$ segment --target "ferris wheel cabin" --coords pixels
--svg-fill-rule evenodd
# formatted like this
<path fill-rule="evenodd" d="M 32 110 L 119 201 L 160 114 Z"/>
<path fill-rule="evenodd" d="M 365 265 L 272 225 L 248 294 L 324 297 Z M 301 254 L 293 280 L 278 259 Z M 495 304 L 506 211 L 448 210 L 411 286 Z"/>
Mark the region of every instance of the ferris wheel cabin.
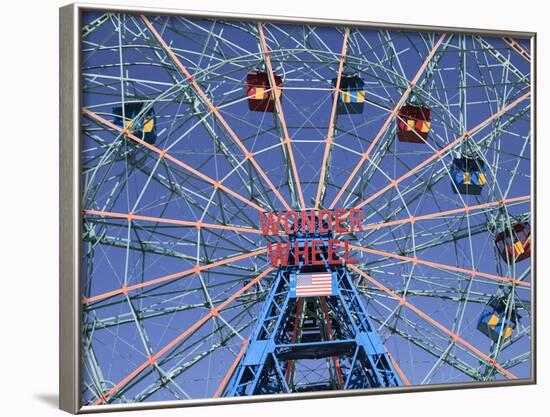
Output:
<path fill-rule="evenodd" d="M 453 186 L 452 188 L 455 193 L 470 195 L 480 195 L 483 187 L 487 182 L 485 171 L 486 170 L 484 161 L 479 158 L 462 157 L 455 158 L 452 163 L 450 170 L 451 177 L 453 182 Z"/>
<path fill-rule="evenodd" d="M 113 122 L 116 125 L 128 130 L 129 132 L 150 144 L 154 144 L 157 138 L 156 127 L 156 119 L 153 107 L 151 107 L 144 112 L 144 102 L 131 102 L 124 104 L 124 113 L 122 106 L 116 107 L 113 108 L 114 119 Z"/>
<path fill-rule="evenodd" d="M 492 296 L 482 312 L 479 319 L 477 329 L 495 342 L 497 342 L 502 331 L 502 341 L 508 339 L 512 334 L 517 325 L 517 314 L 515 310 L 510 311 L 506 311 L 506 303 L 504 297 Z M 506 317 L 509 313 L 509 318 Z"/>
<path fill-rule="evenodd" d="M 362 114 L 365 98 L 364 82 L 358 75 L 349 75 L 343 74 L 341 78 L 339 91 L 337 92 L 338 96 L 337 103 L 337 114 Z M 332 79 L 332 87 L 335 88 L 337 83 L 337 79 Z"/>
<path fill-rule="evenodd" d="M 431 109 L 427 107 L 410 104 L 408 104 L 400 108 L 397 118 L 397 134 L 400 142 L 419 143 L 424 143 L 427 141 L 431 126 Z"/>
<path fill-rule="evenodd" d="M 276 94 L 281 100 L 282 96 L 282 90 L 278 87 L 274 95 L 270 84 L 269 75 L 265 72 L 253 71 L 247 74 L 246 85 L 246 92 L 248 99 L 248 107 L 250 111 L 265 112 L 274 112 L 275 108 L 275 102 Z M 283 81 L 281 76 L 274 74 L 275 83 L 277 87 L 281 86 Z"/>
<path fill-rule="evenodd" d="M 531 251 L 531 230 L 529 222 L 519 222 L 514 225 L 511 230 L 507 229 L 497 234 L 495 241 L 498 251 L 503 260 L 509 263 L 519 262 L 530 257 Z"/>

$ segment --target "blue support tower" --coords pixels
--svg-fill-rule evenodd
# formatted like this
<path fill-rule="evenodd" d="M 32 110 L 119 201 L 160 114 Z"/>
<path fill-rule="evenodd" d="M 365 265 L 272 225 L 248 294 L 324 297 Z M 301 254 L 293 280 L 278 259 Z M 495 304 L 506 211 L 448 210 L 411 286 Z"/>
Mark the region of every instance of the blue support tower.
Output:
<path fill-rule="evenodd" d="M 403 385 L 370 319 L 355 287 L 352 276 L 345 265 L 329 265 L 327 254 L 328 241 L 333 233 L 319 233 L 307 234 L 297 233 L 291 237 L 291 243 L 298 242 L 301 248 L 314 240 L 322 241 L 320 257 L 325 260 L 323 265 L 304 265 L 303 258 L 295 266 L 292 255 L 288 266 L 280 267 L 262 309 L 256 326 L 251 335 L 245 352 L 223 391 L 222 395 L 227 397 L 326 390 L 390 387 Z M 298 273 L 328 273 L 332 274 L 332 294 L 327 296 L 297 297 L 295 288 Z"/>

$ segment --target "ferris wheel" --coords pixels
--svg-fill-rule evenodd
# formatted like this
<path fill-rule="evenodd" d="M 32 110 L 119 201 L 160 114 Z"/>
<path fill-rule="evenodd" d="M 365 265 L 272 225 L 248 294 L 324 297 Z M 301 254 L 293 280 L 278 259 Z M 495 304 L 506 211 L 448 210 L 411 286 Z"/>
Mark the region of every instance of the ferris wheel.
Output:
<path fill-rule="evenodd" d="M 128 403 L 287 393 L 527 379 L 531 374 L 531 61 L 528 41 L 454 33 L 436 33 L 278 23 L 90 12 L 83 15 L 81 66 L 82 81 L 83 333 L 83 403 L 88 404 Z M 298 260 L 296 266 L 273 263 L 269 248 L 284 239 L 299 242 L 338 240 L 356 261 L 308 271 Z M 324 212 L 331 216 L 339 209 L 344 216 L 332 230 L 292 236 L 264 233 L 261 216 L 312 213 L 319 229 Z M 330 279 L 328 295 L 298 292 L 305 279 Z M 351 209 L 361 214 L 356 228 L 349 227 Z"/>

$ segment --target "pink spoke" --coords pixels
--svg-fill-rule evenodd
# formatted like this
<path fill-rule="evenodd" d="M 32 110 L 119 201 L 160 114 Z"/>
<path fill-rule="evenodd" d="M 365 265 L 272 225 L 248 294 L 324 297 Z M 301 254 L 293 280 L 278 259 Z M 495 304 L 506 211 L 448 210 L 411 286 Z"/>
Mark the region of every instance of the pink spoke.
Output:
<path fill-rule="evenodd" d="M 270 267 L 228 298 L 218 306 L 214 308 L 207 314 L 203 316 L 188 328 L 161 349 L 156 354 L 152 355 L 144 362 L 119 382 L 107 392 L 100 397 L 95 403 L 95 405 L 102 404 L 131 381 L 145 369 L 156 364 L 157 360 L 186 338 L 205 324 L 210 318 L 219 316 L 221 311 L 234 300 L 261 280 L 275 269 Z"/>
<path fill-rule="evenodd" d="M 398 178 L 391 181 L 384 187 L 354 207 L 358 209 L 363 207 L 393 187 L 397 187 L 402 181 L 410 177 L 428 164 L 441 157 L 459 143 L 479 130 L 485 127 L 493 120 L 499 117 L 529 97 L 531 93 L 527 92 L 480 123 L 472 128 L 440 150 L 436 152 L 431 156 Z"/>
<path fill-rule="evenodd" d="M 315 203 L 315 208 L 319 208 L 321 198 L 326 177 L 326 171 L 328 159 L 334 138 L 334 126 L 336 117 L 337 107 L 344 64 L 346 56 L 348 39 L 350 31 L 347 28 L 344 33 L 344 36 L 336 82 L 332 106 L 327 135 L 321 168 Z"/>
<path fill-rule="evenodd" d="M 250 162 L 285 208 L 290 209 L 289 205 L 271 181 L 255 159 L 254 154 L 249 151 L 242 142 L 237 135 L 229 125 L 219 110 L 212 102 L 196 81 L 192 75 L 182 63 L 172 49 L 168 45 L 146 16 L 141 15 L 142 20 L 165 51 L 177 67 L 185 76 L 187 80 L 193 87 L 205 104 L 216 117 L 226 130 L 232 139 L 244 154 L 246 159 Z"/>
<path fill-rule="evenodd" d="M 129 285 L 110 291 L 87 298 L 83 298 L 82 303 L 87 304 L 122 294 L 127 294 L 132 291 L 151 286 L 182 278 L 186 276 L 197 274 L 215 267 L 225 265 L 237 261 L 257 256 L 267 252 L 267 248 L 263 248 L 254 251 L 248 252 L 231 257 L 223 259 L 203 265 L 198 265 L 192 268 L 173 274 L 167 275 L 146 281 L 137 284 Z"/>
<path fill-rule="evenodd" d="M 214 224 L 210 223 L 205 223 L 201 221 L 189 221 L 165 218 L 138 215 L 134 213 L 120 213 L 85 209 L 82 213 L 89 215 L 112 218 L 122 219 L 130 221 L 144 221 L 169 224 L 186 227 L 193 227 L 199 229 L 203 228 L 210 229 L 215 229 L 231 231 L 239 233 L 240 232 L 257 234 L 261 234 L 262 230 L 238 226 Z"/>
<path fill-rule="evenodd" d="M 286 146 L 293 175 L 300 203 L 302 209 L 306 209 L 306 204 L 304 199 L 300 180 L 291 144 L 292 140 L 289 135 L 280 98 L 280 94 L 277 94 L 278 87 L 275 80 L 274 73 L 270 57 L 270 53 L 266 41 L 262 24 L 258 22 L 258 28 L 260 36 L 260 39 L 271 84 L 274 93 L 277 113 L 283 132 L 284 138 L 283 142 Z"/>
<path fill-rule="evenodd" d="M 406 307 L 453 339 L 455 341 L 465 347 L 488 364 L 496 368 L 501 373 L 511 379 L 518 379 L 515 375 L 506 369 L 504 367 L 459 336 L 459 334 L 453 332 L 415 306 L 408 302 L 405 297 L 401 297 L 367 274 L 355 266 L 353 265 L 349 265 L 350 268 L 390 296 L 396 300 L 402 305 Z"/>
<path fill-rule="evenodd" d="M 421 259 L 414 257 L 409 257 L 375 249 L 349 244 L 349 248 L 376 255 L 395 259 L 416 264 L 418 264 L 468 275 L 474 277 L 481 277 L 497 281 L 509 283 L 529 288 L 530 284 L 526 282 L 512 278 L 508 278 L 493 274 L 481 272 L 474 269 L 467 269 Z"/>
<path fill-rule="evenodd" d="M 355 177 L 365 161 L 369 159 L 372 151 L 379 140 L 387 129 L 389 125 L 396 116 L 400 109 L 407 99 L 410 93 L 418 82 L 424 71 L 435 54 L 437 50 L 443 41 L 446 35 L 442 34 L 426 58 L 413 79 L 409 84 L 407 88 L 394 108 L 387 117 L 382 127 L 377 134 L 366 152 L 365 152 L 340 190 L 329 207 L 330 209 L 334 208 L 353 179 Z"/>
<path fill-rule="evenodd" d="M 245 352 L 248 345 L 248 339 L 243 340 L 242 346 L 236 357 L 234 361 L 228 370 L 226 374 L 219 385 L 213 397 L 218 398 L 221 394 L 225 388 L 230 379 L 239 363 L 244 355 Z"/>
<path fill-rule="evenodd" d="M 528 195 L 517 197 L 504 199 L 498 201 L 469 206 L 460 207 L 460 208 L 426 214 L 427 215 L 411 216 L 406 218 L 380 223 L 362 225 L 360 231 L 376 230 L 381 228 L 394 226 L 408 223 L 412 223 L 423 220 L 428 220 L 446 216 L 464 213 L 469 213 L 478 210 L 482 210 L 486 208 L 502 206 L 513 203 L 525 201 L 529 201 L 531 197 Z M 338 233 L 339 234 L 343 234 L 350 233 L 350 231 Z M 353 231 L 357 234 L 357 229 Z"/>
<path fill-rule="evenodd" d="M 162 150 L 152 145 L 132 134 L 127 129 L 123 129 L 99 115 L 83 107 L 82 112 L 92 119 L 120 133 L 143 146 L 156 153 L 162 158 L 164 158 L 168 160 L 206 182 L 254 208 L 260 212 L 264 212 L 264 209 L 251 201 L 243 197 L 238 193 L 230 189 L 218 181 L 202 173 L 169 154 L 166 150 Z"/>

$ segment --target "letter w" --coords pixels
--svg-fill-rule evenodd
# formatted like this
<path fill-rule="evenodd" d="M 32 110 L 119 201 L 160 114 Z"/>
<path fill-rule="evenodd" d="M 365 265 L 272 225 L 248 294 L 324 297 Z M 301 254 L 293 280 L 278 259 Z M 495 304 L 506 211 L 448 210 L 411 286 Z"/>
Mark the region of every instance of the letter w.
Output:
<path fill-rule="evenodd" d="M 267 213 L 267 220 L 265 217 L 265 213 L 260 213 L 260 219 L 262 234 L 265 235 L 273 235 L 277 236 L 279 234 L 281 219 L 281 214 L 275 214 L 272 212 Z"/>
<path fill-rule="evenodd" d="M 290 247 L 290 243 L 288 242 L 283 243 L 278 241 L 275 245 L 269 242 L 267 244 L 271 265 L 275 267 L 280 266 L 288 266 Z"/>

